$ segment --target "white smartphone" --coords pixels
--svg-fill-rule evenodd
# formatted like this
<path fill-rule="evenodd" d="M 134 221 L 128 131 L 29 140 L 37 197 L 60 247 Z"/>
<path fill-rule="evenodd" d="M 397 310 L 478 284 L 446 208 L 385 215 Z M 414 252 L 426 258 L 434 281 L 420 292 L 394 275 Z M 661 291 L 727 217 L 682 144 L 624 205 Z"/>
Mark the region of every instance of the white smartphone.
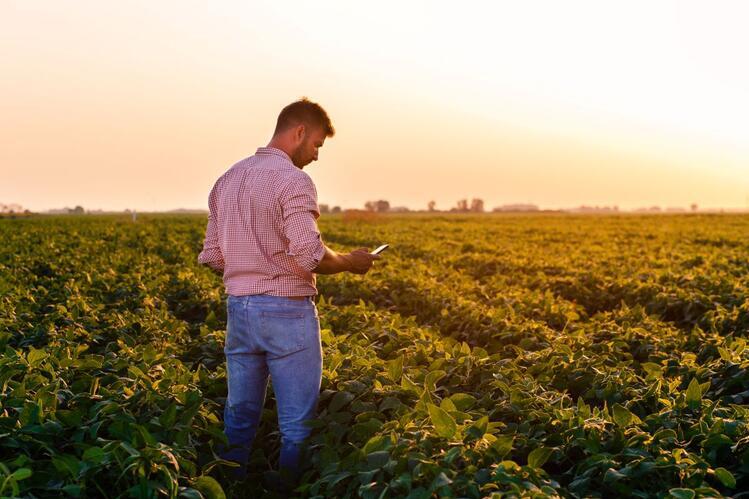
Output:
<path fill-rule="evenodd" d="M 388 248 L 389 246 L 388 244 L 384 244 L 380 246 L 370 253 L 375 255 L 379 254 Z"/>

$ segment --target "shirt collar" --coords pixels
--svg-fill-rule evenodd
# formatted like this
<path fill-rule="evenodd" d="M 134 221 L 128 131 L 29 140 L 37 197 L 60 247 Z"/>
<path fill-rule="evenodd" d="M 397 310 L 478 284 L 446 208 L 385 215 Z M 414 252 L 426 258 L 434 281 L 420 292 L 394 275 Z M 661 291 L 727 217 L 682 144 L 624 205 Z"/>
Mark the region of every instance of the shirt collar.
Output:
<path fill-rule="evenodd" d="M 289 155 L 283 151 L 277 148 L 271 147 L 259 147 L 256 152 L 256 154 L 261 155 L 273 155 L 278 156 L 284 159 L 293 165 L 293 163 Z"/>

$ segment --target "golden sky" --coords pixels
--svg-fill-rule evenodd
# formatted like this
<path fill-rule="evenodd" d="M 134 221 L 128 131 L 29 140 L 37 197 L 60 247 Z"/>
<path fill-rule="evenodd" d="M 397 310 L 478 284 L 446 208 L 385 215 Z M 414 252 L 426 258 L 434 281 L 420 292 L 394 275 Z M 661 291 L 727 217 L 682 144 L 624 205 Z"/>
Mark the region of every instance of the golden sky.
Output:
<path fill-rule="evenodd" d="M 280 1 L 210 2 L 186 1 L 59 1 L 7 0 L 0 2 L 0 203 L 19 203 L 34 211 L 80 204 L 87 208 L 155 210 L 205 207 L 213 181 L 234 163 L 267 144 L 281 107 L 304 95 L 326 107 L 338 132 L 320 151 L 320 160 L 304 168 L 316 182 L 320 203 L 360 208 L 368 199 L 388 199 L 391 204 L 423 209 L 430 199 L 446 210 L 461 198 L 483 197 L 488 208 L 507 203 L 530 202 L 549 208 L 594 204 L 634 208 L 653 205 L 747 208 L 749 204 L 749 66 L 745 62 L 749 38 L 749 3 L 740 1 L 548 2 L 337 1 L 295 2 Z"/>

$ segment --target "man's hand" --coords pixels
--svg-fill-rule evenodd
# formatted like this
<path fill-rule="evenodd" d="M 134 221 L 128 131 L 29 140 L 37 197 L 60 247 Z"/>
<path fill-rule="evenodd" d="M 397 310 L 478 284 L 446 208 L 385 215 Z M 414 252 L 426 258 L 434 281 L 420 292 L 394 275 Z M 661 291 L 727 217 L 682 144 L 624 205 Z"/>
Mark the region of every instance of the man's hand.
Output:
<path fill-rule="evenodd" d="M 349 261 L 350 269 L 349 271 L 356 274 L 366 274 L 371 268 L 374 261 L 381 257 L 378 255 L 371 254 L 369 248 L 359 248 L 344 256 Z"/>
<path fill-rule="evenodd" d="M 347 254 L 339 254 L 326 246 L 323 258 L 318 265 L 313 271 L 318 274 L 333 274 L 346 271 L 361 275 L 367 273 L 370 269 L 374 261 L 379 259 L 380 255 L 374 255 L 370 253 L 368 248 L 360 248 Z"/>

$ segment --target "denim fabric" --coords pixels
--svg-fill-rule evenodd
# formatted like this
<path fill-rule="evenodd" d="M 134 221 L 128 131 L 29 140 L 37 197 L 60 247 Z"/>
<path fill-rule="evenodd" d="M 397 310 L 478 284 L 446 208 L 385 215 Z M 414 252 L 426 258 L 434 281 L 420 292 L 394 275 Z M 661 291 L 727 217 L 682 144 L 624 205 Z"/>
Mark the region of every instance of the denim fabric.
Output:
<path fill-rule="evenodd" d="M 234 477 L 241 478 L 246 474 L 246 465 L 262 412 L 269 375 L 272 381 L 276 402 L 281 435 L 280 468 L 293 476 L 298 476 L 303 442 L 312 430 L 303 423 L 315 417 L 321 383 L 322 361 L 319 321 L 316 307 L 311 297 L 303 301 L 267 295 L 249 295 L 245 296 L 229 296 L 227 302 L 227 331 L 224 351 L 227 359 L 228 395 L 224 412 L 224 431 L 230 445 L 229 449 L 222 449 L 221 457 L 241 464 Z"/>

